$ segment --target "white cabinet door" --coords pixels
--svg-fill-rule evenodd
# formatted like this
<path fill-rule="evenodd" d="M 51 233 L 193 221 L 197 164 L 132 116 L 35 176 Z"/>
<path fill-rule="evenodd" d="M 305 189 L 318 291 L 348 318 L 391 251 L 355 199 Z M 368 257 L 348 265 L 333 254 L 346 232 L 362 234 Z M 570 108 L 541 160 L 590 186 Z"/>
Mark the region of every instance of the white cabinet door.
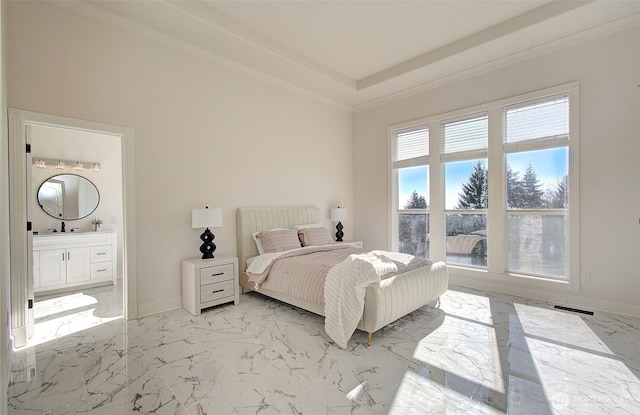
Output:
<path fill-rule="evenodd" d="M 46 287 L 66 284 L 66 249 L 54 249 L 50 250 L 40 251 L 40 287 Z"/>
<path fill-rule="evenodd" d="M 71 248 L 67 250 L 67 270 L 66 283 L 71 283 L 84 281 L 88 281 L 91 276 L 90 248 Z"/>

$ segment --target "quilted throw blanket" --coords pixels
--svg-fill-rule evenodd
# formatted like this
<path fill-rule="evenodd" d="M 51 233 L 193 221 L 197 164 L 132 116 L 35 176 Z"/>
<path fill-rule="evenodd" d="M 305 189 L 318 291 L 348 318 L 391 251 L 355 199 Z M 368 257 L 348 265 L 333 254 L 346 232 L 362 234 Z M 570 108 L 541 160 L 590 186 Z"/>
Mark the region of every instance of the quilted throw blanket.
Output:
<path fill-rule="evenodd" d="M 367 253 L 350 255 L 347 259 L 335 266 L 328 272 L 324 289 L 325 303 L 324 307 L 325 315 L 325 331 L 340 348 L 346 348 L 348 340 L 354 332 L 363 313 L 366 288 L 373 284 L 379 284 L 384 275 L 398 271 L 396 263 L 389 258 L 390 253 L 379 251 L 374 251 Z"/>

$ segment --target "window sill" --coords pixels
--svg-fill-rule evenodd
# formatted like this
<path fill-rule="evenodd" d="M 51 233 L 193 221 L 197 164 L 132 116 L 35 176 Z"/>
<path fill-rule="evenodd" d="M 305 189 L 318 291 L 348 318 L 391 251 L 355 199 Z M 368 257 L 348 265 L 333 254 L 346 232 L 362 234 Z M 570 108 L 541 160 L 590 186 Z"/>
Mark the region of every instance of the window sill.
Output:
<path fill-rule="evenodd" d="M 579 285 L 577 281 L 553 279 L 541 277 L 518 274 L 500 273 L 489 272 L 487 269 L 470 268 L 453 265 L 448 265 L 449 273 L 451 280 L 457 285 L 462 285 L 475 288 L 490 289 L 489 286 L 495 286 L 500 287 L 504 285 L 521 288 L 546 289 L 557 291 L 571 291 L 575 292 L 579 291 Z"/>

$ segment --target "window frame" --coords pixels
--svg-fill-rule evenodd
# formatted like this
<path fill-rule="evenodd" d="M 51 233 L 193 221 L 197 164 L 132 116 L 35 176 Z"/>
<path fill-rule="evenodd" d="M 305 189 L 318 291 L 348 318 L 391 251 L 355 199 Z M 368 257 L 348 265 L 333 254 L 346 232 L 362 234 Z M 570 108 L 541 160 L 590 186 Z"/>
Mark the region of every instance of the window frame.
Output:
<path fill-rule="evenodd" d="M 429 197 L 430 257 L 433 261 L 446 260 L 445 206 L 444 193 L 444 163 L 441 159 L 440 141 L 441 137 L 440 122 L 486 112 L 488 116 L 488 148 L 486 153 L 489 188 L 487 216 L 487 267 L 480 268 L 449 264 L 451 277 L 501 284 L 506 283 L 526 286 L 574 291 L 579 290 L 579 179 L 578 175 L 579 167 L 579 118 L 578 109 L 579 87 L 578 81 L 462 109 L 389 126 L 387 130 L 389 145 L 389 221 L 390 249 L 398 250 L 398 176 L 392 161 L 392 147 L 395 133 L 402 129 L 406 130 L 426 124 L 430 130 L 428 163 L 429 175 Z M 541 139 L 533 146 L 529 143 L 515 143 L 504 145 L 505 108 L 529 101 L 542 100 L 563 94 L 569 98 L 569 119 L 568 152 L 569 198 L 567 242 L 565 256 L 566 275 L 562 278 L 508 272 L 508 232 L 506 161 L 507 153 L 524 151 L 530 147 L 534 150 L 558 147 L 558 137 Z M 547 209 L 543 214 L 549 213 Z"/>
<path fill-rule="evenodd" d="M 399 169 L 413 167 L 426 166 L 429 172 L 428 176 L 431 177 L 430 157 L 432 144 L 433 140 L 429 137 L 429 141 L 428 154 L 410 159 L 394 160 L 397 136 L 403 133 L 420 130 L 426 128 L 429 136 L 432 133 L 428 123 L 417 120 L 403 125 L 397 125 L 387 131 L 388 135 L 389 153 L 388 161 L 389 161 L 390 180 L 392 192 L 390 199 L 389 210 L 393 213 L 389 222 L 391 239 L 391 250 L 395 251 L 399 251 L 399 217 L 401 213 L 416 214 L 420 214 L 424 213 L 429 216 L 431 203 L 428 203 L 427 209 L 415 209 L 411 210 L 401 209 L 399 205 Z M 429 196 L 425 194 L 425 198 L 430 201 Z M 427 188 L 430 189 L 430 183 Z"/>

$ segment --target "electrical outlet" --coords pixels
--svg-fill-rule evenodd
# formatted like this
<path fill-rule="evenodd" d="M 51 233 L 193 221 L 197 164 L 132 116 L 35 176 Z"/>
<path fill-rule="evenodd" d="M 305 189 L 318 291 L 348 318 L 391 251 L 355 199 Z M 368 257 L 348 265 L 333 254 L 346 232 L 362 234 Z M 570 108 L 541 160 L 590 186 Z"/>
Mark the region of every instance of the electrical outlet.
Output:
<path fill-rule="evenodd" d="M 581 276 L 581 283 L 585 285 L 589 285 L 590 283 L 590 278 L 591 278 L 589 273 L 582 273 Z"/>
<path fill-rule="evenodd" d="M 117 225 L 118 223 L 118 217 L 116 216 L 111 216 L 111 224 L 113 225 Z"/>

